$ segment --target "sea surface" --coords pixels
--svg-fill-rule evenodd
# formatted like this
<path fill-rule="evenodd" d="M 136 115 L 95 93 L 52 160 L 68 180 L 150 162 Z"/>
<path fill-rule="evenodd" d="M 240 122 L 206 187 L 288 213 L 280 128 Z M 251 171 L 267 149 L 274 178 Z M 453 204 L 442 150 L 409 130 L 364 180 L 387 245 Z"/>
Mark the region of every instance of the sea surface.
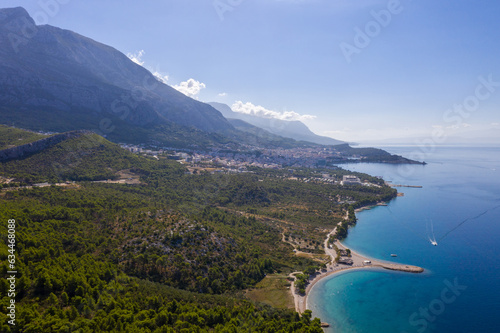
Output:
<path fill-rule="evenodd" d="M 382 270 L 356 270 L 324 279 L 314 286 L 308 299 L 308 305 L 314 315 L 331 325 L 327 332 L 343 333 L 350 332 L 422 332 L 457 333 L 461 332 L 488 333 L 500 332 L 500 147 L 436 147 L 433 151 L 422 153 L 419 147 L 382 147 L 389 152 L 409 157 L 417 156 L 426 161 L 427 165 L 400 166 L 381 164 L 355 164 L 343 165 L 346 169 L 383 177 L 394 184 L 420 185 L 424 188 L 398 188 L 404 195 L 393 200 L 386 206 L 381 206 L 357 213 L 359 223 L 351 229 L 344 244 L 355 251 L 373 258 L 415 265 L 425 268 L 425 273 L 415 274 Z M 431 240 L 437 241 L 437 246 L 431 245 Z"/>

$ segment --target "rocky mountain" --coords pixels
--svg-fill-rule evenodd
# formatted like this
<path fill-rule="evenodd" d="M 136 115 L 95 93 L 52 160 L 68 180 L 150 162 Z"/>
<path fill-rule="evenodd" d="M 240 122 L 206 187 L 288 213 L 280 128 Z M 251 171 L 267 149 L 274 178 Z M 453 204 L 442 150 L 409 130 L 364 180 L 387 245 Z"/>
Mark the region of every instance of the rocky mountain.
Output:
<path fill-rule="evenodd" d="M 336 145 L 343 144 L 344 142 L 327 137 L 317 135 L 310 130 L 306 125 L 299 121 L 289 121 L 272 118 L 264 118 L 252 115 L 235 112 L 227 105 L 222 103 L 212 102 L 207 104 L 209 104 L 222 113 L 222 115 L 228 119 L 239 119 L 265 130 L 273 134 L 288 138 L 291 138 L 298 141 L 306 141 L 324 145 Z"/>
<path fill-rule="evenodd" d="M 24 8 L 0 9 L 0 98 L 0 118 L 2 123 L 38 130 L 59 131 L 90 129 L 118 140 L 143 139 L 155 133 L 162 137 L 169 137 L 173 133 L 185 135 L 190 131 L 206 137 L 220 134 L 235 137 L 237 131 L 221 114 L 211 106 L 188 97 L 156 79 L 149 71 L 133 62 L 118 50 L 73 32 L 47 25 L 37 26 Z"/>

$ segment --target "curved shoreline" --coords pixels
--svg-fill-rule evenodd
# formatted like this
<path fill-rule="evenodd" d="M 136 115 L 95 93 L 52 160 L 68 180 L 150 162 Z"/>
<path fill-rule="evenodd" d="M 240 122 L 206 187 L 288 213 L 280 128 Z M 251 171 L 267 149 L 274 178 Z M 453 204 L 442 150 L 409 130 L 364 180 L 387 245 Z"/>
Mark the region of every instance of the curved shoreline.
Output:
<path fill-rule="evenodd" d="M 290 288 L 293 298 L 294 296 L 295 310 L 299 313 L 303 313 L 308 308 L 307 301 L 308 296 L 311 290 L 317 282 L 329 276 L 355 269 L 359 269 L 382 268 L 390 270 L 400 271 L 414 273 L 420 273 L 425 272 L 423 268 L 417 266 L 394 263 L 386 262 L 361 255 L 351 249 L 351 258 L 353 261 L 353 265 L 333 264 L 328 264 L 326 271 L 317 274 L 311 282 L 307 285 L 304 296 L 298 294 L 295 290 L 294 282 L 291 283 L 291 288 Z M 335 232 L 335 228 L 327 237 L 324 243 L 325 253 L 330 256 L 333 262 L 336 256 L 336 250 L 328 248 L 328 238 Z M 347 249 L 338 239 L 334 244 L 340 249 Z M 365 264 L 366 259 L 372 263 L 370 264 Z M 291 276 L 299 272 L 290 273 Z"/>

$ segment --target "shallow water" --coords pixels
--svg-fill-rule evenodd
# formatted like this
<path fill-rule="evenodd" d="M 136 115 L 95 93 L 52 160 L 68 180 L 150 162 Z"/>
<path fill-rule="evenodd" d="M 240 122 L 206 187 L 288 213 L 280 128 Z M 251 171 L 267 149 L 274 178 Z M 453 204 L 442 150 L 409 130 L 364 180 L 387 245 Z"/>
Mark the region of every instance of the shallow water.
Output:
<path fill-rule="evenodd" d="M 355 271 L 324 279 L 313 288 L 308 301 L 314 315 L 331 324 L 331 332 L 500 332 L 500 323 L 496 318 L 500 310 L 500 241 L 500 148 L 471 148 L 443 147 L 424 157 L 429 165 L 399 166 L 376 164 L 355 164 L 343 166 L 348 169 L 381 176 L 394 183 L 408 185 L 422 185 L 423 188 L 397 188 L 406 195 L 393 200 L 390 204 L 358 213 L 358 223 L 350 232 L 344 244 L 358 252 L 374 258 L 420 266 L 426 269 L 425 274 L 415 274 L 384 271 Z M 417 148 L 411 147 L 385 147 L 390 152 L 409 156 Z M 439 246 L 433 246 L 429 240 L 435 238 Z M 398 254 L 396 258 L 390 257 L 391 252 Z"/>

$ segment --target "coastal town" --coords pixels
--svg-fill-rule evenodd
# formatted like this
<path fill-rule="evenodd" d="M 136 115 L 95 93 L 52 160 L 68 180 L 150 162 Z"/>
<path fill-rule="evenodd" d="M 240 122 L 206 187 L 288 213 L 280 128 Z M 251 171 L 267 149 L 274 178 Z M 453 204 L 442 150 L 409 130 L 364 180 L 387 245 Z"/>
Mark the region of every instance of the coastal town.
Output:
<path fill-rule="evenodd" d="M 308 182 L 324 183 L 335 185 L 359 185 L 380 187 L 381 185 L 365 180 L 363 181 L 358 177 L 354 175 L 347 175 L 337 176 L 333 170 L 339 170 L 340 166 L 334 165 L 328 166 L 324 165 L 320 166 L 317 164 L 318 156 L 322 157 L 334 155 L 341 156 L 340 153 L 328 148 L 316 149 L 307 148 L 303 150 L 299 149 L 287 150 L 278 149 L 274 150 L 269 149 L 258 153 L 249 153 L 221 151 L 203 152 L 188 152 L 163 149 L 158 150 L 146 149 L 136 146 L 121 144 L 122 148 L 129 150 L 131 152 L 156 159 L 163 158 L 175 160 L 186 167 L 189 174 L 195 174 L 206 172 L 213 174 L 224 174 L 253 173 L 256 168 L 262 169 L 283 170 L 295 171 L 291 168 L 301 168 L 320 169 L 323 171 L 314 173 L 314 176 L 299 179 L 293 175 L 287 176 L 287 179 Z M 347 158 L 351 161 L 359 160 L 362 157 L 356 156 L 350 156 Z M 326 172 L 323 170 L 332 170 L 332 172 Z M 381 180 L 381 176 L 376 178 Z"/>
<path fill-rule="evenodd" d="M 166 156 L 169 158 L 194 164 L 213 163 L 221 166 L 232 172 L 237 172 L 249 166 L 264 168 L 277 169 L 285 167 L 303 167 L 314 168 L 331 166 L 332 160 L 336 163 L 358 162 L 363 160 L 363 156 L 356 154 L 352 154 L 345 152 L 337 146 L 323 146 L 313 147 L 291 148 L 287 149 L 283 148 L 268 148 L 264 149 L 253 146 L 243 145 L 236 150 L 227 147 L 227 149 L 216 149 L 205 151 L 190 149 L 179 149 L 171 147 L 161 147 L 151 146 L 147 147 L 138 145 L 121 144 L 121 147 L 135 153 L 156 158 L 160 156 Z"/>

